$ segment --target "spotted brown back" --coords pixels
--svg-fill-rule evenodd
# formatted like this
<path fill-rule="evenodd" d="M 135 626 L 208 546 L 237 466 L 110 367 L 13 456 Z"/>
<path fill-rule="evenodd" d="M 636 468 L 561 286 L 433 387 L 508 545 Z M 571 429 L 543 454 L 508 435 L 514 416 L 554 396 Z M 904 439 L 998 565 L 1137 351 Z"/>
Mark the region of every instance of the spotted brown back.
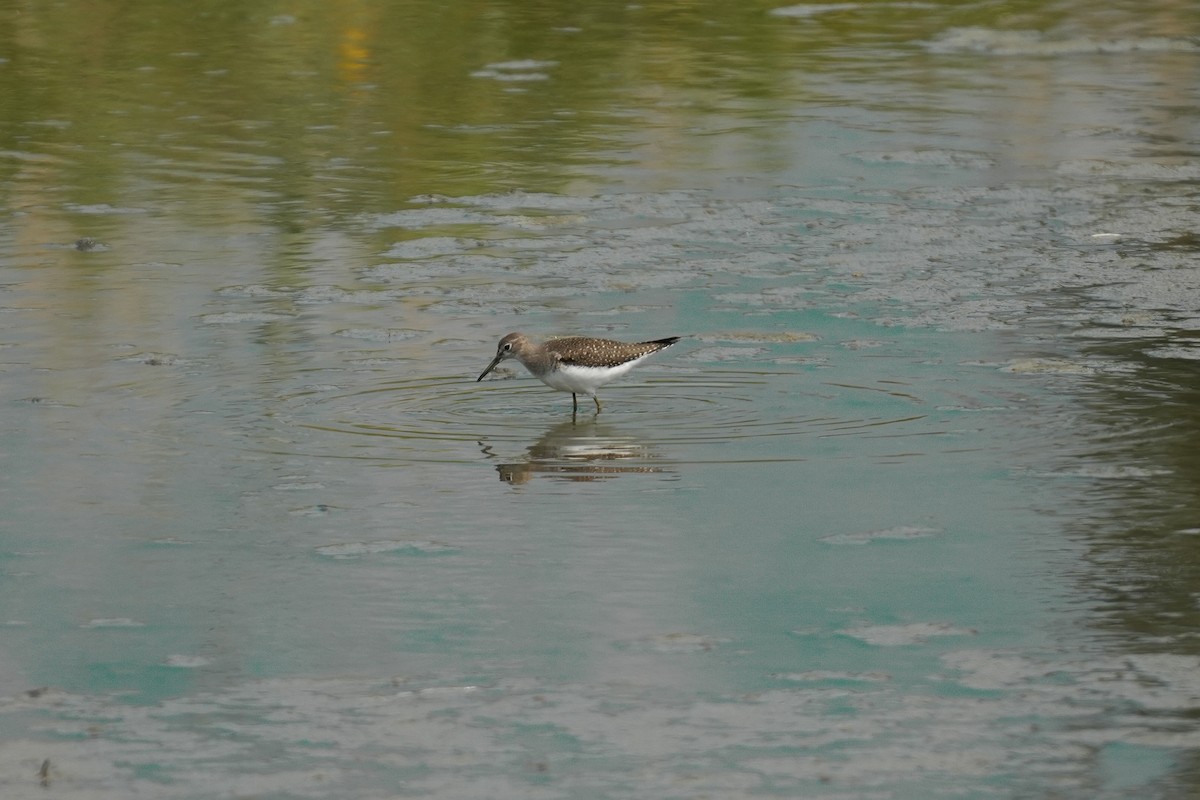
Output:
<path fill-rule="evenodd" d="M 547 341 L 544 346 L 547 351 L 554 354 L 560 363 L 578 366 L 599 368 L 614 367 L 661 350 L 677 342 L 680 337 L 671 337 L 659 340 L 635 343 L 585 337 L 565 337 Z"/>

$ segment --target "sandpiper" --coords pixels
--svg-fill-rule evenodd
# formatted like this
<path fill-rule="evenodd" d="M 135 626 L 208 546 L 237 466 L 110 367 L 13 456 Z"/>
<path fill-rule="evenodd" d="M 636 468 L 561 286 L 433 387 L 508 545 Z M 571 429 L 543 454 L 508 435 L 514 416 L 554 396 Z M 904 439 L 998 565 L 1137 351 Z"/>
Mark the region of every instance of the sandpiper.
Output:
<path fill-rule="evenodd" d="M 500 340 L 495 357 L 476 381 L 480 381 L 502 361 L 511 358 L 516 358 L 538 379 L 553 389 L 572 393 L 573 413 L 577 412 L 577 393 L 583 393 L 593 398 L 598 414 L 602 406 L 596 394 L 598 388 L 622 376 L 651 355 L 677 342 L 680 337 L 671 337 L 658 340 L 634 343 L 587 337 L 554 338 L 539 344 L 521 333 L 510 333 Z"/>

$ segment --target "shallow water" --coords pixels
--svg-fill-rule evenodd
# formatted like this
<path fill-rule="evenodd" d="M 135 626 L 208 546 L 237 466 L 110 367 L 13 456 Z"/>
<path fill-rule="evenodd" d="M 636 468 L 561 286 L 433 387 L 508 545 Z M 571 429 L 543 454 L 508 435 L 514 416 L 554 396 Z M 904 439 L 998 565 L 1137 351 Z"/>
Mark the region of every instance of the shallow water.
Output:
<path fill-rule="evenodd" d="M 213 1 L 186 6 L 0 5 L 0 191 L 0 464 L 0 787 L 5 797 L 465 797 L 1187 797 L 1200 787 L 1195 710 L 1200 690 L 1200 436 L 1196 246 L 1198 20 L 1191 5 L 847 3 L 564 6 L 335 3 L 278 12 Z M 474 382 L 510 330 L 684 340 L 603 391 L 604 413 L 582 413 L 511 363 Z"/>

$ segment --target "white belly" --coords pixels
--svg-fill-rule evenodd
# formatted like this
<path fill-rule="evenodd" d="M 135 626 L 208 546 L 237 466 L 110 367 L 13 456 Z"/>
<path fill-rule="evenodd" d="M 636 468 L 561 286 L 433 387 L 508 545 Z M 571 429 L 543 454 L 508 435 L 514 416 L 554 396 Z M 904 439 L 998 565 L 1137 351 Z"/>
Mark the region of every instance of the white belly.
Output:
<path fill-rule="evenodd" d="M 563 365 L 539 378 L 547 385 L 557 390 L 593 396 L 599 387 L 627 373 L 641 358 L 612 368 L 583 367 L 574 365 Z"/>

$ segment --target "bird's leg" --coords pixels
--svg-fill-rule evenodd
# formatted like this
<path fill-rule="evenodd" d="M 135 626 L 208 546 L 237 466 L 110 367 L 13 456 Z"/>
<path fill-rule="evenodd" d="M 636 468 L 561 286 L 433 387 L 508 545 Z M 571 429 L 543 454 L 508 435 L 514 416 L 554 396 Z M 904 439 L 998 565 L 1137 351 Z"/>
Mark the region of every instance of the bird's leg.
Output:
<path fill-rule="evenodd" d="M 573 415 L 577 413 L 577 397 L 575 393 L 572 393 L 573 409 Z"/>
<path fill-rule="evenodd" d="M 601 413 L 601 405 L 599 400 L 597 396 L 593 395 L 593 399 L 595 403 L 596 407 L 597 414 Z"/>

